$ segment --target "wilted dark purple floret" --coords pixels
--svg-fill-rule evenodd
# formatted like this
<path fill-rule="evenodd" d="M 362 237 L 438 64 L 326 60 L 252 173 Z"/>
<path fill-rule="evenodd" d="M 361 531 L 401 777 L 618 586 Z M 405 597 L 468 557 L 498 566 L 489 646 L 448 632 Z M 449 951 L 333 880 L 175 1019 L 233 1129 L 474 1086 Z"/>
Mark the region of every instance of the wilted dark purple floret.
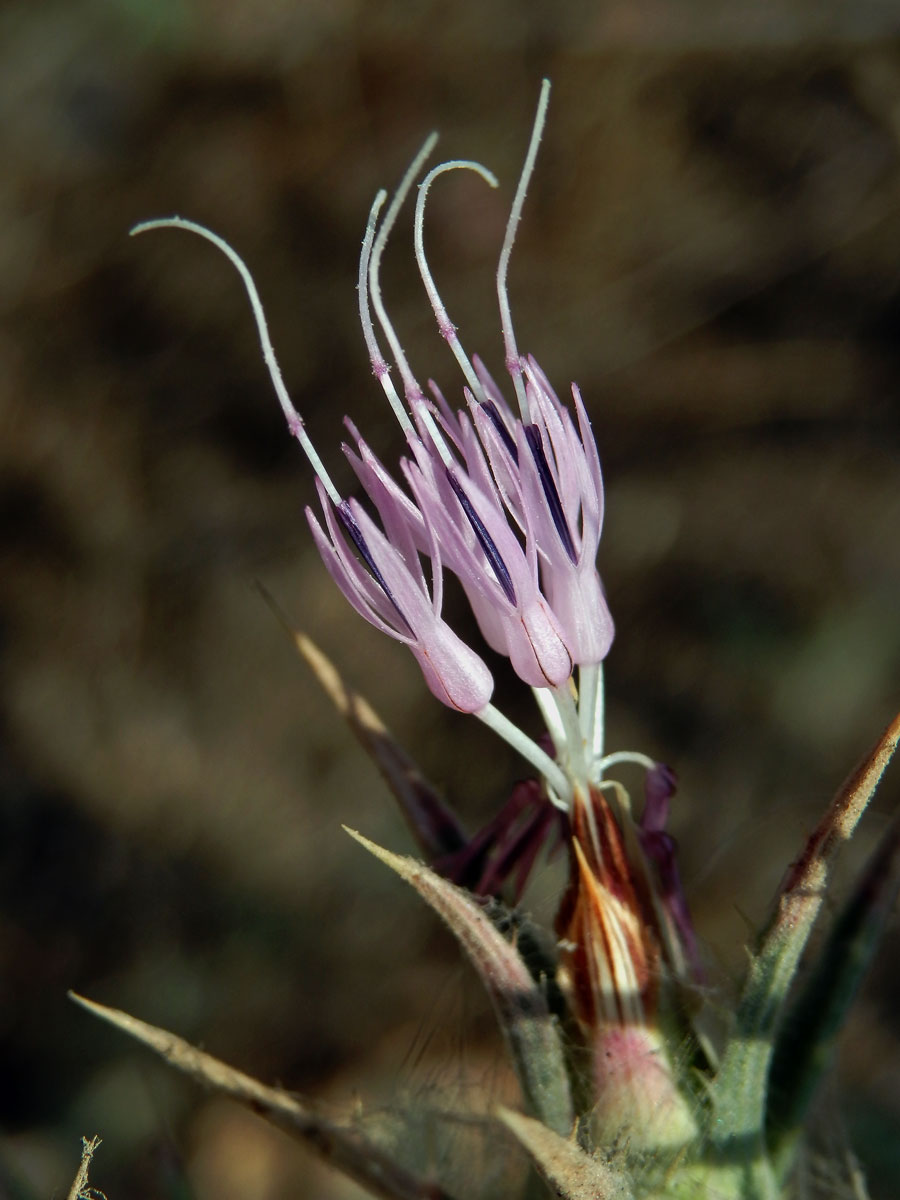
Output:
<path fill-rule="evenodd" d="M 549 801 L 537 780 L 525 780 L 516 784 L 508 801 L 492 820 L 461 847 L 434 860 L 435 869 L 452 881 L 480 895 L 501 895 L 511 879 L 513 901 L 518 903 L 540 852 L 546 848 L 551 852 L 558 847 L 568 830 L 567 817 Z"/>
<path fill-rule="evenodd" d="M 670 801 L 677 788 L 677 777 L 673 769 L 662 763 L 657 763 L 645 774 L 645 805 L 638 831 L 639 840 L 645 855 L 654 865 L 657 877 L 657 894 L 665 912 L 672 924 L 685 959 L 695 979 L 702 979 L 702 968 L 696 935 L 683 887 L 677 862 L 677 841 L 664 827 L 668 819 Z"/>
<path fill-rule="evenodd" d="M 663 831 L 668 821 L 670 802 L 677 789 L 677 777 L 675 771 L 665 763 L 656 763 L 645 773 L 645 804 L 640 823 L 642 830 L 648 833 Z"/>

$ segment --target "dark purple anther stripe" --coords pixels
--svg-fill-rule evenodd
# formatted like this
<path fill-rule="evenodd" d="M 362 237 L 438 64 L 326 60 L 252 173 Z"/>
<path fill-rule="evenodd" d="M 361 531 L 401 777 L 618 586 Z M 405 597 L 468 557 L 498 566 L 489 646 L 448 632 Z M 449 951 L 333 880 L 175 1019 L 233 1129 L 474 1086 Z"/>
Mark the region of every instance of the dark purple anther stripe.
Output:
<path fill-rule="evenodd" d="M 565 517 L 557 488 L 549 467 L 544 449 L 540 431 L 537 425 L 533 424 L 525 427 L 525 435 L 537 469 L 547 505 L 564 549 L 573 564 L 577 563 L 577 553 Z"/>
<path fill-rule="evenodd" d="M 494 573 L 510 604 L 515 606 L 517 602 L 515 590 L 507 568 L 490 535 L 478 516 L 452 471 L 447 470 L 447 478 L 489 562 Z"/>
<path fill-rule="evenodd" d="M 360 529 L 352 514 L 346 501 L 342 501 L 336 509 L 343 525 L 376 583 L 380 587 L 410 633 L 414 636 L 413 630 L 396 601 L 388 585 L 376 563 L 371 553 Z"/>
<path fill-rule="evenodd" d="M 498 435 L 515 463 L 518 464 L 518 451 L 514 441 L 501 416 L 495 404 L 491 401 L 484 401 L 479 404 L 485 412 Z"/>

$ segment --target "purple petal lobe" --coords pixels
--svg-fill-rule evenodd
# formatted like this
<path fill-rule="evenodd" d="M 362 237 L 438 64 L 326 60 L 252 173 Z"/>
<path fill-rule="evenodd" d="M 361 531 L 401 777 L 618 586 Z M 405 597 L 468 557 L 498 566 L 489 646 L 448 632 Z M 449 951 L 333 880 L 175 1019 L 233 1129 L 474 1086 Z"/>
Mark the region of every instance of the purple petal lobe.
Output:
<path fill-rule="evenodd" d="M 464 713 L 478 713 L 490 700 L 493 690 L 493 677 L 483 660 L 455 634 L 445 622 L 437 619 L 426 633 L 421 634 L 418 644 L 411 644 L 410 648 L 421 668 L 427 685 L 434 695 L 445 704 Z"/>
<path fill-rule="evenodd" d="M 599 575 L 590 561 L 577 568 L 568 570 L 557 567 L 546 572 L 546 591 L 550 602 L 569 643 L 574 658 L 579 664 L 598 663 L 604 659 L 610 648 L 614 635 L 614 625 L 603 591 Z"/>

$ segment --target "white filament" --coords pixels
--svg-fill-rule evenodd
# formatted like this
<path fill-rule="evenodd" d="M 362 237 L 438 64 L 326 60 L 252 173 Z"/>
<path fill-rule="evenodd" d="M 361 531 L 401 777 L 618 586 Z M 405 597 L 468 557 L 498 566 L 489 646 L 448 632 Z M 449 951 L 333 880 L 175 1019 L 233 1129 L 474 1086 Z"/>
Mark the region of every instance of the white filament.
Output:
<path fill-rule="evenodd" d="M 456 330 L 442 301 L 427 262 L 424 247 L 424 212 L 427 196 L 433 182 L 440 174 L 453 170 L 471 170 L 478 174 L 494 189 L 499 185 L 496 177 L 484 165 L 468 160 L 452 160 L 439 165 L 432 169 L 420 184 L 416 205 L 414 227 L 415 254 L 420 273 L 441 333 L 450 347 L 474 395 L 481 401 L 485 399 L 483 387 L 456 334 Z"/>
<path fill-rule="evenodd" d="M 370 294 L 373 308 L 399 370 L 407 397 L 422 396 L 422 390 L 415 378 L 383 303 L 380 282 L 380 265 L 388 237 L 395 223 L 400 210 L 413 185 L 415 178 L 423 164 L 432 151 L 437 140 L 437 134 L 431 133 L 407 169 L 390 203 L 372 248 L 368 274 Z"/>
<path fill-rule="evenodd" d="M 529 407 L 521 372 L 520 361 L 513 326 L 507 290 L 507 277 L 510 257 L 545 123 L 550 91 L 550 81 L 543 79 L 532 132 L 524 164 L 512 205 L 497 270 L 497 290 L 506 355 L 507 368 L 512 376 L 522 421 L 527 424 L 529 420 Z"/>
<path fill-rule="evenodd" d="M 302 418 L 290 400 L 271 341 L 263 308 L 254 280 L 244 261 L 226 241 L 202 225 L 176 216 L 171 218 L 142 222 L 131 229 L 130 237 L 152 230 L 169 228 L 180 229 L 193 233 L 210 242 L 225 255 L 237 270 L 245 286 L 256 325 L 264 359 L 272 383 L 291 433 L 298 441 L 331 500 L 336 505 L 341 504 L 341 498 L 305 430 Z"/>
<path fill-rule="evenodd" d="M 413 426 L 394 385 L 389 375 L 389 366 L 380 352 L 372 321 L 369 301 L 368 274 L 378 215 L 388 194 L 382 188 L 377 194 L 370 211 L 360 257 L 357 289 L 360 320 L 365 341 L 373 371 L 383 389 L 394 414 L 405 433 L 413 432 Z"/>
<path fill-rule="evenodd" d="M 377 218 L 387 194 L 383 189 L 377 194 L 370 212 L 360 258 L 358 286 L 360 320 L 372 367 L 387 397 L 393 412 L 405 434 L 415 436 L 415 428 L 389 375 L 389 367 L 379 349 L 369 306 L 371 273 L 374 254 L 373 243 L 377 247 L 385 232 L 396 219 L 397 212 L 409 188 L 406 175 L 389 210 L 376 240 L 375 233 Z M 409 377 L 417 390 L 411 395 L 404 375 L 408 398 L 414 414 L 429 434 L 445 466 L 452 467 L 453 461 L 444 438 L 433 419 L 426 403 L 410 372 Z M 409 177 L 424 156 L 429 152 L 437 136 L 431 135 L 407 173 Z M 379 319 L 383 329 L 393 335 L 393 329 L 382 306 L 382 315 Z M 406 361 L 398 342 L 399 363 L 402 375 Z"/>

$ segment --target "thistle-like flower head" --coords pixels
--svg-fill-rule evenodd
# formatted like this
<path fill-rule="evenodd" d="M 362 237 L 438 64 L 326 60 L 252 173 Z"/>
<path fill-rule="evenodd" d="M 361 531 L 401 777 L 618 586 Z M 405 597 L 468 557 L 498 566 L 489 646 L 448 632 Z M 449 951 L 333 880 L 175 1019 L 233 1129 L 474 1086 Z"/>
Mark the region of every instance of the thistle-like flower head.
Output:
<path fill-rule="evenodd" d="M 496 188 L 495 176 L 479 163 L 453 159 L 430 170 L 419 184 L 414 223 L 415 256 L 438 326 L 464 377 L 456 408 L 431 381 L 427 393 L 415 376 L 387 312 L 381 293 L 380 266 L 389 234 L 435 143 L 433 134 L 414 159 L 382 217 L 387 194 L 380 191 L 372 206 L 360 257 L 358 292 L 361 327 L 374 373 L 406 439 L 406 451 L 393 474 L 373 453 L 349 419 L 350 444 L 344 448 L 365 494 L 364 501 L 340 495 L 284 386 L 255 284 L 244 262 L 226 242 L 202 227 L 180 219 L 144 223 L 135 232 L 168 225 L 187 229 L 214 243 L 237 267 L 249 295 L 268 369 L 291 434 L 299 441 L 316 474 L 321 516 L 306 510 L 313 539 L 330 574 L 354 609 L 376 628 L 410 647 L 433 694 L 451 708 L 477 715 L 516 747 L 545 778 L 553 801 L 566 808 L 577 785 L 597 779 L 602 748 L 602 689 L 599 670 L 613 640 L 613 625 L 596 563 L 603 517 L 603 487 L 597 449 L 581 394 L 573 385 L 571 406 L 563 403 L 534 359 L 518 353 L 507 294 L 508 265 L 545 120 L 550 85 L 544 83 L 525 163 L 512 204 L 497 271 L 497 295 L 511 396 L 509 400 L 477 356 L 469 358 L 437 290 L 424 250 L 424 206 L 434 180 L 449 170 L 472 170 Z M 557 762 L 492 707 L 493 675 L 477 650 L 464 642 L 442 617 L 443 572 L 458 577 L 488 647 L 507 658 L 516 674 L 534 690 L 555 749 Z M 382 353 L 379 336 L 387 343 L 390 359 Z M 392 367 L 400 377 L 399 390 L 391 378 Z"/>
<path fill-rule="evenodd" d="M 432 381 L 423 390 L 410 366 L 382 301 L 379 270 L 388 237 L 435 141 L 429 137 L 381 218 L 386 195 L 379 192 L 370 212 L 359 266 L 359 316 L 372 367 L 406 439 L 405 452 L 393 473 L 377 458 L 350 419 L 346 453 L 363 491 L 363 500 L 340 495 L 285 390 L 253 279 L 235 251 L 209 230 L 177 218 L 138 226 L 186 228 L 214 243 L 239 271 L 250 299 L 268 368 L 291 433 L 301 444 L 316 474 L 321 516 L 306 510 L 312 536 L 326 567 L 354 609 L 375 627 L 410 648 L 432 693 L 449 707 L 478 716 L 529 760 L 539 777 L 518 782 L 505 806 L 471 839 L 365 705 L 348 705 L 323 655 L 300 650 L 355 720 L 398 797 L 431 867 L 364 844 L 414 886 L 451 927 L 486 985 L 512 1053 L 524 1100 L 536 1118 L 499 1114 L 561 1197 L 699 1197 L 705 1200 L 773 1200 L 787 1193 L 801 1127 L 835 1032 L 897 893 L 900 822 L 895 820 L 834 927 L 804 991 L 792 1001 L 789 988 L 825 895 L 831 859 L 851 833 L 900 738 L 899 716 L 840 792 L 787 876 L 770 922 L 757 940 L 720 1059 L 697 1008 L 703 972 L 666 820 L 675 785 L 673 772 L 640 752 L 605 752 L 603 666 L 614 632 L 596 563 L 603 518 L 603 489 L 598 453 L 580 392 L 564 404 L 533 358 L 518 353 L 505 286 L 510 256 L 543 127 L 549 90 L 546 80 L 499 258 L 497 290 L 511 400 L 477 357 L 468 357 L 440 297 L 424 253 L 424 211 L 429 188 L 442 173 L 466 168 L 496 187 L 493 175 L 477 162 L 451 161 L 429 171 L 419 185 L 414 222 L 415 257 L 437 324 L 464 377 L 458 404 L 452 404 Z M 351 1137 L 241 1075 L 236 1082 L 221 1065 L 188 1047 L 190 1074 L 204 1063 L 219 1086 L 300 1124 L 315 1147 L 333 1146 L 350 1174 L 383 1196 L 446 1195 L 410 1177 L 353 1129 Z M 480 655 L 442 617 L 444 571 L 458 577 L 486 643 L 532 688 L 547 734 L 534 741 L 492 707 L 493 676 Z M 485 899 L 519 897 L 541 850 L 567 846 L 569 875 L 555 925 L 557 942 L 536 936 L 528 918 Z M 644 770 L 646 804 L 637 818 L 627 791 L 609 772 L 624 763 Z M 143 1025 L 139 1034 L 169 1052 L 178 1040 Z"/>
<path fill-rule="evenodd" d="M 587 1046 L 593 1078 L 593 1134 L 601 1145 L 626 1138 L 632 1149 L 681 1147 L 697 1134 L 692 1101 L 680 1082 L 663 1030 L 671 1021 L 669 992 L 695 971 L 692 927 L 681 928 L 672 911 L 672 882 L 644 850 L 640 828 L 631 817 L 629 797 L 620 784 L 612 782 L 575 794 L 572 815 L 570 886 L 557 918 L 561 957 L 561 978 Z M 676 874 L 674 890 L 682 901 Z"/>
<path fill-rule="evenodd" d="M 577 424 L 533 359 L 518 354 L 506 297 L 506 267 L 544 119 L 545 89 L 525 168 L 514 202 L 498 271 L 498 291 L 507 362 L 516 398 L 516 412 L 478 358 L 469 360 L 437 291 L 424 251 L 424 209 L 429 189 L 437 176 L 451 169 L 472 169 L 495 187 L 494 177 L 478 163 L 454 161 L 435 167 L 420 184 L 415 220 L 416 258 L 441 333 L 450 346 L 464 375 L 463 403 L 455 410 L 433 382 L 427 396 L 413 373 L 383 304 L 379 278 L 380 259 L 396 216 L 432 143 L 430 139 L 407 173 L 379 227 L 381 194 L 374 204 L 360 262 L 359 289 L 361 323 L 374 371 L 406 435 L 409 452 L 398 467 L 405 489 L 376 461 L 353 428 L 358 451 L 349 457 L 391 540 L 431 562 L 435 580 L 443 567 L 458 576 L 488 646 L 508 658 L 519 677 L 535 688 L 557 688 L 567 683 L 575 667 L 600 663 L 612 641 L 612 624 L 597 571 L 596 560 L 602 517 L 602 483 L 597 452 L 580 394 L 573 390 Z M 395 388 L 376 335 L 372 309 L 401 376 L 403 398 Z"/>
<path fill-rule="evenodd" d="M 439 295 L 424 252 L 424 218 L 427 195 L 436 178 L 448 170 L 473 170 L 494 187 L 496 179 L 481 164 L 454 160 L 430 170 L 419 185 L 414 222 L 415 256 L 436 322 L 464 377 L 457 406 L 432 382 L 424 390 L 413 372 L 381 298 L 380 265 L 389 235 L 433 145 L 430 137 L 411 165 L 382 216 L 387 194 L 380 191 L 371 208 L 360 257 L 358 287 L 360 321 L 372 368 L 405 437 L 405 452 L 393 472 L 374 454 L 351 419 L 344 451 L 364 492 L 361 500 L 340 495 L 284 387 L 254 282 L 241 258 L 217 236 L 186 221 L 170 221 L 215 243 L 239 270 L 251 301 L 266 362 L 291 433 L 300 443 L 315 472 L 321 514 L 306 510 L 313 539 L 326 567 L 353 608 L 376 628 L 410 648 L 433 695 L 452 708 L 477 715 L 521 752 L 542 778 L 519 785 L 506 809 L 468 844 L 434 862 L 446 875 L 483 893 L 499 892 L 511 876 L 520 892 L 543 841 L 554 838 L 568 843 L 572 878 L 557 923 L 561 949 L 561 981 L 593 1062 L 596 1131 L 605 1137 L 646 1125 L 646 1143 L 680 1145 L 692 1135 L 693 1121 L 661 1042 L 658 1021 L 662 978 L 684 979 L 694 959 L 688 918 L 675 872 L 672 842 L 663 829 L 669 792 L 657 765 L 639 753 L 603 754 L 603 662 L 613 640 L 613 625 L 596 564 L 603 517 L 603 487 L 598 452 L 580 391 L 573 385 L 571 403 L 563 403 L 534 358 L 518 353 L 506 290 L 508 262 L 545 119 L 548 89 L 545 83 L 499 260 L 497 291 L 511 396 L 507 396 L 477 356 L 468 357 Z M 542 743 L 534 741 L 493 708 L 493 675 L 478 652 L 461 639 L 442 616 L 444 571 L 459 579 L 485 641 L 532 688 L 548 732 Z M 645 768 L 651 792 L 643 825 L 633 821 L 625 789 L 605 779 L 607 769 L 625 760 Z M 379 335 L 388 345 L 391 363 L 381 350 Z"/>

